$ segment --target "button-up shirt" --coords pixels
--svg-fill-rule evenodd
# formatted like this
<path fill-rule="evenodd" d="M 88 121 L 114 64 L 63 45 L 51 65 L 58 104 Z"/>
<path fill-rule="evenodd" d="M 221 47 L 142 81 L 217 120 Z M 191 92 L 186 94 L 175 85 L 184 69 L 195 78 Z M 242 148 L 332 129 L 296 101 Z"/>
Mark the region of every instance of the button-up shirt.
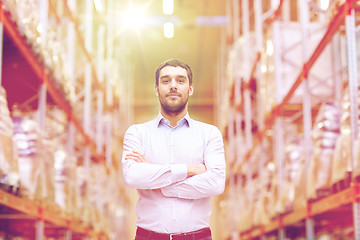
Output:
<path fill-rule="evenodd" d="M 157 118 L 146 123 L 133 125 L 128 129 L 124 137 L 122 164 L 125 182 L 131 187 L 137 188 L 139 199 L 136 206 L 136 212 L 138 217 L 137 226 L 150 230 L 162 233 L 183 233 L 198 230 L 209 226 L 209 219 L 211 212 L 211 197 L 224 192 L 225 180 L 225 162 L 223 140 L 220 131 L 214 126 L 191 119 L 188 114 L 174 127 L 159 113 Z M 206 165 L 207 172 L 187 178 L 187 163 L 201 163 Z M 125 155 L 134 150 L 140 152 L 145 156 L 147 163 L 140 163 L 133 160 L 125 160 Z"/>

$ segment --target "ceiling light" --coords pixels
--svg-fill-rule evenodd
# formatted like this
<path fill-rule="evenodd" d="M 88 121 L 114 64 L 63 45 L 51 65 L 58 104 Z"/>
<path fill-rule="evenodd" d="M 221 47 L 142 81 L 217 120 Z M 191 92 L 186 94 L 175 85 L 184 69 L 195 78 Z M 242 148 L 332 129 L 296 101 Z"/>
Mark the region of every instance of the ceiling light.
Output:
<path fill-rule="evenodd" d="M 173 0 L 163 0 L 163 12 L 165 15 L 169 15 L 173 14 L 174 10 L 174 4 Z"/>
<path fill-rule="evenodd" d="M 326 10 L 328 9 L 329 5 L 329 0 L 321 0 L 320 3 L 320 8 L 325 11 Z"/>
<path fill-rule="evenodd" d="M 173 38 L 174 36 L 174 24 L 171 22 L 168 22 L 164 23 L 164 36 L 167 38 Z"/>
<path fill-rule="evenodd" d="M 104 9 L 103 0 L 94 0 L 94 4 L 97 11 L 100 12 L 104 12 Z"/>
<path fill-rule="evenodd" d="M 126 12 L 124 12 L 122 20 L 123 21 L 122 24 L 125 28 L 129 28 L 133 29 L 133 28 L 137 29 L 144 25 L 145 21 L 145 8 L 141 8 L 133 6 L 130 6 Z"/>

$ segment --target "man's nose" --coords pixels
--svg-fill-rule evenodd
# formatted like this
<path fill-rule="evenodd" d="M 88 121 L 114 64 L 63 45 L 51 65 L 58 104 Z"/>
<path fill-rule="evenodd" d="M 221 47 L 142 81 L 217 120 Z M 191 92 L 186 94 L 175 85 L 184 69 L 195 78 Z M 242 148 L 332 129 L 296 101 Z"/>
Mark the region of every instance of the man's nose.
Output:
<path fill-rule="evenodd" d="M 176 88 L 177 87 L 175 79 L 172 79 L 170 83 L 170 87 L 172 88 Z"/>

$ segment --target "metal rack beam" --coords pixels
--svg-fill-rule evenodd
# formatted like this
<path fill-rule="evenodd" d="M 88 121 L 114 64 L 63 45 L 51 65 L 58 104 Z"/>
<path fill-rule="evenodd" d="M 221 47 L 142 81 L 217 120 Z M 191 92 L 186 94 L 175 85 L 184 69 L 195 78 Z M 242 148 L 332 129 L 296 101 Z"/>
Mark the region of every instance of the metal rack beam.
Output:
<path fill-rule="evenodd" d="M 118 171 L 118 164 L 114 164 L 111 160 L 112 156 L 111 143 L 113 133 L 111 127 L 111 122 L 106 127 L 106 141 L 96 141 L 91 137 L 90 124 L 92 114 L 88 112 L 84 113 L 85 117 L 86 123 L 82 124 L 79 120 L 76 109 L 76 105 L 72 106 L 73 101 L 68 101 L 48 70 L 36 56 L 32 48 L 26 42 L 27 39 L 21 35 L 17 25 L 12 20 L 11 13 L 4 10 L 3 6 L 4 2 L 0 0 L 0 33 L 3 37 L 3 28 L 15 47 L 21 54 L 25 62 L 29 64 L 41 86 L 39 96 L 39 125 L 41 129 L 45 129 L 46 95 L 47 91 L 56 104 L 64 111 L 67 116 L 68 123 L 67 130 L 67 143 L 66 147 L 68 155 L 73 156 L 74 150 L 75 131 L 79 132 L 80 141 L 84 142 L 81 147 L 88 149 L 88 159 L 94 162 L 103 164 L 109 181 L 111 181 L 112 169 Z M 80 235 L 89 239 L 108 239 L 107 233 L 98 231 L 98 226 L 93 225 L 95 223 L 84 220 L 61 209 L 54 203 L 50 206 L 45 201 L 41 200 L 34 201 L 24 198 L 14 196 L 0 189 L 0 206 L 7 207 L 25 214 L 34 220 L 35 226 L 36 239 L 44 239 L 45 235 L 53 228 L 59 228 L 67 239 L 71 239 L 73 234 Z M 91 108 L 93 92 L 98 93 L 97 102 L 98 117 L 97 120 L 102 121 L 101 115 L 106 114 L 108 118 L 114 116 L 118 108 L 119 100 L 115 100 L 116 98 L 113 86 L 109 85 L 106 90 L 103 86 L 100 73 L 96 74 L 95 67 L 92 57 L 89 53 L 92 42 L 87 41 L 85 44 L 80 44 L 84 49 L 89 70 L 85 73 L 88 77 L 87 86 L 87 93 L 91 92 L 90 96 L 87 100 L 87 110 Z M 128 204 L 130 201 L 121 185 L 118 189 L 120 195 L 124 193 L 124 202 Z M 67 41 L 75 43 L 75 30 Z M 103 125 L 98 125 L 96 139 L 98 139 L 99 132 L 103 130 Z M 77 31 L 78 37 L 81 36 L 77 23 L 75 21 L 73 28 L 77 27 Z M 72 48 L 72 54 L 67 55 L 74 61 L 74 48 Z M 49 14 L 44 12 L 43 15 L 46 22 Z M 110 96 L 104 104 L 104 98 L 110 93 Z M 47 3 L 41 6 L 47 8 L 48 0 L 42 0 Z M 104 154 L 102 147 L 106 143 L 106 151 Z M 89 6 L 93 7 L 92 1 L 88 0 Z M 71 46 L 75 47 L 75 44 L 70 44 L 69 50 L 71 53 Z M 69 32 L 73 30 L 69 24 Z M 75 80 L 74 73 L 71 79 Z M 110 184 L 107 191 L 110 193 Z M 63 1 L 66 6 L 68 1 Z M 93 34 L 88 32 L 88 37 Z M 61 19 L 56 15 L 57 20 Z M 3 43 L 2 37 L 0 43 Z M 72 84 L 76 85 L 73 80 Z M 104 51 L 100 54 L 104 55 Z"/>
<path fill-rule="evenodd" d="M 306 76 L 307 76 L 312 67 L 327 45 L 336 32 L 343 23 L 347 12 L 355 6 L 356 2 L 355 0 L 348 0 L 341 5 L 337 13 L 331 20 L 328 25 L 328 29 L 312 54 L 309 58 L 303 65 L 303 67 L 301 71 L 298 75 L 294 83 L 287 94 L 284 97 L 282 102 L 276 105 L 266 114 L 265 119 L 265 125 L 263 130 L 258 133 L 255 139 L 252 147 L 245 155 L 244 161 L 240 163 L 234 171 L 239 173 L 241 169 L 246 162 L 252 154 L 255 149 L 262 139 L 266 132 L 272 127 L 275 122 L 275 119 L 280 115 L 281 111 L 289 101 L 298 87 Z"/>
<path fill-rule="evenodd" d="M 26 43 L 17 30 L 16 26 L 11 20 L 9 14 L 4 11 L 2 6 L 4 2 L 0 2 L 0 18 L 2 21 L 5 30 L 8 34 L 19 50 L 36 74 L 41 82 L 46 85 L 48 91 L 58 105 L 64 110 L 67 115 L 69 120 L 73 123 L 77 130 L 84 138 L 86 145 L 90 146 L 92 153 L 95 158 L 97 162 L 104 162 L 104 156 L 100 155 L 96 150 L 96 144 L 84 130 L 81 124 L 74 114 L 70 105 L 64 98 L 50 78 L 47 72 L 39 62 L 28 45 Z"/>
<path fill-rule="evenodd" d="M 254 237 L 260 237 L 267 233 L 298 223 L 305 220 L 307 227 L 307 239 L 314 239 L 314 235 L 313 216 L 321 214 L 349 203 L 353 203 L 354 207 L 354 225 L 357 229 L 360 212 L 357 214 L 359 199 L 359 187 L 354 181 L 352 186 L 343 191 L 320 200 L 308 204 L 304 207 L 300 209 L 296 209 L 290 213 L 282 214 L 277 217 L 268 225 L 251 227 L 250 229 L 240 233 L 241 239 L 251 239 Z M 328 44 L 329 44 L 334 35 L 344 23 L 344 19 L 351 10 L 355 8 L 356 0 L 346 0 L 337 8 L 337 12 L 328 23 L 327 30 L 310 56 L 310 57 L 305 56 L 303 66 L 294 83 L 281 102 L 275 105 L 266 115 L 264 128 L 259 131 L 251 148 L 246 153 L 240 164 L 232 165 L 236 167 L 234 173 L 241 173 L 242 168 L 248 163 L 252 155 L 257 147 L 261 142 L 266 133 L 275 123 L 301 83 L 306 80 L 311 69 Z M 259 51 L 251 72 L 254 73 L 257 65 L 261 57 L 261 52 Z M 233 106 L 239 111 L 242 111 L 244 107 L 242 98 L 241 104 Z M 310 113 L 310 127 L 311 125 L 311 105 L 307 105 L 307 113 Z M 244 84 L 242 91 L 248 91 L 248 84 Z M 278 238 L 284 238 L 284 233 L 279 232 Z M 232 104 L 233 96 L 230 96 L 230 104 Z M 355 228 L 355 237 L 359 234 Z M 252 73 L 249 82 L 254 77 Z M 356 86 L 352 91 L 358 91 Z M 353 48 L 352 53 L 356 52 Z M 302 110 L 306 110 L 304 106 Z"/>
<path fill-rule="evenodd" d="M 358 90 L 358 74 L 357 70 L 358 66 L 357 58 L 356 54 L 357 50 L 356 42 L 355 19 L 355 14 L 354 9 L 350 9 L 347 13 L 346 19 L 345 19 L 347 47 L 348 74 L 350 106 L 350 118 L 351 140 L 351 149 L 350 153 L 351 165 L 351 169 L 354 170 L 355 163 L 356 159 L 356 141 L 358 138 L 358 120 L 359 116 L 358 109 L 358 96 L 359 98 Z M 354 239 L 360 240 L 360 208 L 359 201 L 355 198 L 353 198 L 353 210 L 354 232 Z M 354 173 L 353 175 L 353 181 L 355 178 Z"/>
<path fill-rule="evenodd" d="M 359 200 L 360 196 L 360 191 L 359 184 L 355 184 L 350 187 L 342 191 L 324 198 L 311 203 L 306 207 L 296 209 L 292 212 L 281 215 L 273 219 L 269 225 L 263 226 L 257 226 L 247 230 L 241 233 L 242 239 L 249 239 L 261 236 L 265 233 L 269 233 L 278 229 L 282 226 L 285 227 L 298 223 L 304 220 L 306 220 L 307 216 L 316 216 L 321 214 L 348 204 L 352 203 L 354 198 Z"/>
<path fill-rule="evenodd" d="M 52 223 L 60 227 L 70 230 L 75 233 L 88 234 L 91 236 L 103 236 L 106 235 L 102 232 L 98 232 L 94 231 L 92 226 L 88 226 L 83 222 L 75 217 L 64 213 L 60 208 L 52 206 L 47 206 L 44 202 L 20 198 L 6 192 L 0 189 L 0 204 L 18 211 L 22 213 L 27 215 L 28 218 L 41 219 L 40 222 L 44 223 L 44 221 Z"/>
<path fill-rule="evenodd" d="M 63 2 L 65 10 L 69 17 L 71 22 L 73 22 L 75 28 L 75 32 L 81 48 L 83 52 L 91 67 L 92 76 L 94 79 L 94 88 L 97 89 L 101 90 L 101 91 L 105 96 L 112 95 L 114 94 L 109 94 L 109 90 L 112 91 L 112 89 L 108 87 L 110 86 L 103 87 L 103 82 L 99 79 L 94 62 L 92 55 L 86 47 L 86 43 L 82 34 L 79 28 L 79 25 L 74 15 L 67 2 L 67 1 L 64 0 Z M 116 96 L 112 96 L 115 98 L 113 101 L 106 101 L 104 107 L 108 110 L 112 110 L 113 107 L 110 104 L 110 102 L 119 102 L 119 98 L 118 100 Z"/>

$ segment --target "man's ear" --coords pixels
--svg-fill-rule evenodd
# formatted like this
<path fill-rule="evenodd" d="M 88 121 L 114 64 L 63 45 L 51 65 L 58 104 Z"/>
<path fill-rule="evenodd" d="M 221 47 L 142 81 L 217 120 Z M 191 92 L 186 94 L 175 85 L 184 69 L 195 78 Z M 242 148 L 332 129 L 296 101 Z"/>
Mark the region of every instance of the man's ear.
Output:
<path fill-rule="evenodd" d="M 193 95 L 193 93 L 194 89 L 192 83 L 189 87 L 189 96 Z"/>
<path fill-rule="evenodd" d="M 158 87 L 155 83 L 154 91 L 155 89 L 155 93 L 157 97 L 159 96 L 158 91 Z"/>

